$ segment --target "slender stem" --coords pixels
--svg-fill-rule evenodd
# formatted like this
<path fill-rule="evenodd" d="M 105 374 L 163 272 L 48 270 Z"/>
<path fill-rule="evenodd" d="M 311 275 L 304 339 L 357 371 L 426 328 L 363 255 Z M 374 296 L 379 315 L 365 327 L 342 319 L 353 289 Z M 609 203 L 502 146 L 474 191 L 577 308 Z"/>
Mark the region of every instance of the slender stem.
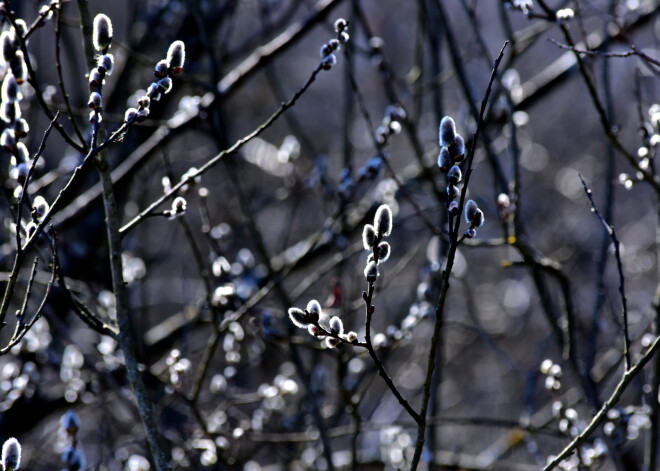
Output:
<path fill-rule="evenodd" d="M 591 436 L 598 426 L 606 420 L 608 411 L 612 409 L 617 403 L 629 384 L 639 375 L 645 366 L 657 352 L 660 348 L 660 336 L 657 336 L 647 351 L 643 354 L 638 363 L 630 368 L 626 369 L 619 382 L 610 396 L 605 402 L 597 413 L 583 431 L 576 437 L 557 455 L 543 468 L 543 471 L 550 471 L 559 465 L 563 460 L 567 458 Z"/>
<path fill-rule="evenodd" d="M 419 463 L 424 446 L 427 423 L 427 415 L 435 366 L 435 360 L 441 337 L 441 330 L 444 320 L 444 309 L 449 288 L 449 281 L 459 243 L 458 235 L 460 228 L 460 218 L 456 218 L 455 223 L 449 235 L 449 247 L 446 265 L 442 275 L 438 305 L 437 306 L 433 334 L 429 351 L 426 376 L 423 388 L 423 394 L 420 412 L 421 420 L 418 424 L 417 438 L 411 467 L 412 471 L 416 470 Z M 505 42 L 495 61 L 487 89 L 481 105 L 478 122 L 467 158 L 464 184 L 460 197 L 459 208 L 463 207 L 472 170 L 472 165 L 477 142 L 484 124 L 484 116 L 494 80 L 508 42 Z"/>
<path fill-rule="evenodd" d="M 373 314 L 375 309 L 372 303 L 375 288 L 374 283 L 370 282 L 368 286 L 368 292 L 364 293 L 364 297 L 366 308 L 365 345 L 369 354 L 377 368 L 381 376 L 398 401 L 418 425 L 423 420 L 419 413 L 416 412 L 405 398 L 401 394 L 386 371 L 382 362 L 376 353 L 373 347 L 371 337 L 371 323 Z"/>
<path fill-rule="evenodd" d="M 95 51 L 92 40 L 93 32 L 93 23 L 89 7 L 89 0 L 77 0 L 78 9 L 80 16 L 80 26 L 82 34 L 83 45 L 88 69 L 91 70 L 94 66 L 94 61 Z"/>
<path fill-rule="evenodd" d="M 596 86 L 593 80 L 589 74 L 584 60 L 579 52 L 574 51 L 575 58 L 577 62 L 579 71 L 587 88 L 591 100 L 596 110 L 604 132 L 610 143 L 628 162 L 641 176 L 643 180 L 648 182 L 659 195 L 660 193 L 660 179 L 648 169 L 641 167 L 635 156 L 626 149 L 620 141 L 612 127 L 605 108 L 600 100 Z M 571 37 L 568 27 L 564 24 L 560 22 L 559 27 L 566 42 L 571 48 L 575 48 L 575 44 Z M 539 0 L 539 5 L 549 14 L 554 16 L 554 12 L 546 5 L 545 0 Z"/>
<path fill-rule="evenodd" d="M 100 154 L 96 162 L 103 187 L 103 198 L 106 217 L 106 225 L 110 256 L 110 264 L 117 319 L 119 328 L 117 339 L 123 354 L 126 368 L 128 381 L 135 395 L 139 411 L 144 427 L 147 439 L 157 471 L 171 470 L 169 453 L 161 442 L 153 404 L 148 396 L 147 390 L 140 372 L 135 350 L 137 339 L 133 330 L 126 286 L 123 279 L 123 267 L 121 255 L 121 238 L 119 234 L 119 216 L 109 166 Z"/>
<path fill-rule="evenodd" d="M 656 356 L 653 363 L 653 370 L 650 381 L 651 390 L 647 397 L 651 405 L 650 420 L 650 429 L 645 438 L 645 457 L 644 455 L 645 471 L 651 471 L 657 469 L 658 455 L 658 447 L 660 435 L 660 403 L 658 399 L 660 392 L 660 356 Z M 654 335 L 660 336 L 660 284 L 656 288 L 654 303 Z M 656 237 L 655 244 L 656 254 L 660 255 L 660 214 L 656 214 Z M 657 271 L 660 267 L 656 267 Z"/>
<path fill-rule="evenodd" d="M 626 366 L 626 370 L 630 370 L 632 363 L 630 351 L 630 347 L 631 343 L 629 334 L 628 319 L 627 298 L 625 292 L 625 280 L 622 263 L 620 249 L 620 243 L 612 226 L 610 226 L 600 214 L 593 200 L 592 193 L 580 174 L 580 178 L 586 194 L 591 204 L 592 210 L 598 219 L 605 228 L 613 243 L 619 278 L 619 292 L 621 297 L 624 337 L 624 354 Z"/>
<path fill-rule="evenodd" d="M 32 237 L 23 244 L 21 234 L 21 215 L 23 202 L 27 194 L 27 189 L 37 163 L 45 147 L 48 138 L 56 120 L 59 116 L 59 111 L 53 118 L 43 135 L 41 142 L 30 167 L 24 185 L 24 190 L 18 202 L 15 224 L 16 224 L 16 252 L 12 268 L 7 285 L 5 289 L 0 308 L 0 329 L 2 328 L 14 291 L 16 282 L 27 250 L 31 240 L 35 240 L 38 234 L 39 228 L 35 232 Z M 40 224 L 42 229 L 46 224 Z"/>
<path fill-rule="evenodd" d="M 78 143 L 66 132 L 61 124 L 55 121 L 55 113 L 49 107 L 45 100 L 43 92 L 37 78 L 35 70 L 32 65 L 29 52 L 27 51 L 26 38 L 17 35 L 20 39 L 20 50 L 23 52 L 25 65 L 28 72 L 28 81 L 35 91 L 34 96 L 46 115 L 50 121 L 54 123 L 54 127 L 68 144 L 79 152 L 86 152 L 87 149 L 84 143 Z M 14 28 L 16 28 L 16 18 L 10 14 L 8 18 Z"/>
<path fill-rule="evenodd" d="M 175 185 L 167 192 L 157 199 L 128 223 L 121 227 L 120 232 L 125 233 L 132 229 L 160 205 L 177 194 L 182 186 L 186 185 L 216 165 L 224 158 L 235 153 L 239 150 L 248 142 L 261 134 L 267 129 L 287 110 L 292 107 L 311 85 L 315 80 L 318 74 L 323 70 L 320 63 L 308 79 L 306 83 L 293 95 L 289 101 L 282 103 L 278 109 L 262 124 L 252 132 L 235 142 L 232 146 L 227 149 L 222 151 L 210 159 L 195 172 L 190 173 Z"/>
<path fill-rule="evenodd" d="M 80 142 L 84 142 L 84 138 L 75 119 L 75 116 L 72 109 L 68 92 L 66 91 L 61 60 L 61 38 L 62 14 L 60 9 L 56 9 L 55 12 L 56 17 L 55 22 L 55 62 L 58 79 L 58 83 L 67 112 L 69 121 L 70 121 L 75 133 L 80 141 Z"/>
<path fill-rule="evenodd" d="M 55 280 L 56 272 L 56 260 L 57 256 L 56 249 L 56 244 L 53 237 L 51 239 L 51 248 L 53 256 L 51 276 L 47 284 L 45 292 L 32 318 L 29 322 L 25 323 L 25 317 L 28 298 L 31 291 L 32 284 L 36 275 L 37 259 L 35 258 L 32 274 L 28 283 L 29 285 L 25 296 L 25 300 L 22 309 L 18 314 L 19 319 L 16 326 L 14 334 L 6 346 L 0 349 L 0 356 L 8 353 L 19 343 L 42 316 L 53 284 Z"/>

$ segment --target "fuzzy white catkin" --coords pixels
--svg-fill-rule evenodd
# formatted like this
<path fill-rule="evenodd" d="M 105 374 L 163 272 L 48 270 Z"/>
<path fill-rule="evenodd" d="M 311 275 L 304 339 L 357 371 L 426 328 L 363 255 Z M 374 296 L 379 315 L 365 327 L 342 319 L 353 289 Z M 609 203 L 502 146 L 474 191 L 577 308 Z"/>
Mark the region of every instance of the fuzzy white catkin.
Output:
<path fill-rule="evenodd" d="M 19 469 L 20 464 L 21 452 L 21 448 L 20 444 L 17 439 L 12 437 L 6 441 L 3 445 L 2 450 L 2 463 L 4 471 L 15 471 Z"/>
<path fill-rule="evenodd" d="M 376 212 L 374 223 L 375 228 L 376 232 L 379 236 L 388 236 L 391 234 L 392 226 L 392 212 L 389 206 L 384 204 L 379 207 Z"/>
<path fill-rule="evenodd" d="M 184 66 L 185 60 L 185 45 L 182 41 L 178 40 L 173 42 L 170 46 L 168 50 L 166 60 L 169 67 L 173 72 L 180 72 Z"/>
<path fill-rule="evenodd" d="M 377 238 L 376 233 L 374 226 L 367 223 L 364 227 L 362 236 L 363 244 L 365 250 L 371 250 L 375 243 Z"/>
<path fill-rule="evenodd" d="M 378 262 L 381 263 L 385 262 L 389 259 L 391 252 L 391 248 L 388 242 L 381 242 L 378 246 L 377 250 L 378 254 Z"/>
<path fill-rule="evenodd" d="M 474 200 L 468 200 L 465 205 L 464 212 L 465 219 L 467 223 L 471 223 L 477 212 L 479 208 Z"/>
<path fill-rule="evenodd" d="M 110 18 L 104 14 L 97 14 L 93 23 L 93 44 L 95 49 L 100 52 L 104 52 L 110 45 L 112 40 L 113 32 L 112 24 Z"/>
<path fill-rule="evenodd" d="M 306 321 L 305 313 L 301 309 L 297 308 L 290 308 L 288 311 L 289 318 L 296 327 L 303 328 L 307 328 L 308 324 Z"/>
<path fill-rule="evenodd" d="M 455 143 L 456 133 L 455 122 L 450 116 L 446 116 L 442 118 L 439 128 L 439 143 L 441 146 L 448 147 Z"/>
<path fill-rule="evenodd" d="M 21 99 L 22 95 L 18 84 L 16 78 L 12 73 L 7 73 L 2 83 L 1 94 L 3 102 L 15 102 Z"/>
<path fill-rule="evenodd" d="M 449 151 L 446 147 L 442 147 L 439 153 L 437 163 L 438 167 L 444 172 L 447 172 L 452 164 L 452 160 Z"/>
<path fill-rule="evenodd" d="M 311 314 L 320 316 L 322 311 L 320 303 L 316 300 L 310 300 L 306 306 L 306 310 Z"/>
<path fill-rule="evenodd" d="M 33 203 L 33 207 L 36 214 L 39 218 L 43 217 L 49 210 L 49 206 L 47 202 L 43 197 L 39 195 L 34 198 Z"/>
<path fill-rule="evenodd" d="M 330 320 L 330 325 L 331 329 L 335 331 L 338 335 L 342 335 L 344 330 L 343 323 L 341 319 L 337 316 L 333 316 Z"/>

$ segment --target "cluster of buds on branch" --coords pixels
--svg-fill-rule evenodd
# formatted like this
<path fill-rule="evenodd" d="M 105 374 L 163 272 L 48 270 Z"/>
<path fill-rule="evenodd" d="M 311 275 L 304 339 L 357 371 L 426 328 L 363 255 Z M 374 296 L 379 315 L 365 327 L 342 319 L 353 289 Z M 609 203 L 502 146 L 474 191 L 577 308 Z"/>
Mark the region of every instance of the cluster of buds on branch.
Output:
<path fill-rule="evenodd" d="M 154 71 L 155 81 L 150 84 L 145 94 L 138 99 L 138 108 L 132 107 L 126 110 L 124 119 L 126 124 L 143 121 L 149 114 L 152 101 L 159 101 L 163 94 L 169 93 L 172 89 L 172 76 L 183 71 L 183 67 L 185 62 L 185 44 L 181 41 L 177 40 L 172 43 L 169 48 L 165 59 L 159 61 L 156 65 Z"/>
<path fill-rule="evenodd" d="M 374 224 L 366 224 L 363 229 L 362 239 L 364 248 L 371 251 L 364 271 L 365 277 L 368 283 L 374 283 L 379 275 L 378 265 L 388 260 L 391 252 L 390 244 L 382 239 L 391 235 L 392 227 L 392 211 L 388 205 L 381 205 L 377 210 L 375 215 Z"/>
<path fill-rule="evenodd" d="M 0 136 L 0 147 L 10 155 L 10 177 L 19 183 L 15 190 L 14 196 L 18 199 L 22 193 L 24 182 L 31 164 L 27 147 L 20 141 L 28 136 L 29 126 L 27 122 L 22 116 L 20 102 L 24 98 L 20 87 L 27 79 L 27 68 L 24 55 L 21 49 L 21 40 L 27 32 L 27 25 L 22 19 L 15 19 L 14 24 L 0 35 L 1 59 L 6 68 L 6 72 L 2 81 L 1 92 L 0 117 L 4 128 Z"/>
<path fill-rule="evenodd" d="M 323 313 L 319 302 L 311 299 L 305 310 L 294 307 L 288 310 L 289 317 L 295 326 L 307 329 L 311 335 L 323 339 L 327 347 L 333 348 L 342 343 L 347 343 L 355 346 L 366 347 L 365 343 L 358 342 L 356 332 L 350 331 L 345 333 L 343 323 L 340 317 L 336 316 L 329 317 Z M 372 292 L 373 284 L 379 276 L 378 265 L 388 260 L 391 252 L 389 243 L 382 240 L 391 234 L 392 228 L 392 211 L 388 205 L 383 204 L 377 209 L 373 224 L 365 224 L 362 236 L 364 248 L 370 251 L 364 273 Z"/>
<path fill-rule="evenodd" d="M 406 111 L 399 105 L 390 105 L 386 110 L 385 115 L 380 126 L 376 129 L 376 139 L 380 145 L 385 145 L 387 142 L 390 136 L 401 133 L 401 122 L 405 121 L 406 117 Z"/>
<path fill-rule="evenodd" d="M 102 90 L 105 77 L 112 74 L 114 63 L 114 56 L 108 52 L 111 46 L 113 35 L 113 29 L 111 21 L 105 14 L 99 14 L 94 18 L 92 39 L 94 48 L 99 54 L 97 58 L 97 66 L 90 71 L 88 79 L 89 79 L 90 95 L 88 101 L 88 107 L 91 109 L 89 119 L 90 124 L 95 122 L 95 120 L 101 121 L 101 113 L 103 109 Z"/>
<path fill-rule="evenodd" d="M 335 52 L 339 51 L 341 44 L 347 43 L 350 38 L 348 31 L 348 23 L 344 18 L 339 18 L 334 22 L 334 27 L 337 37 L 330 40 L 321 47 L 320 54 L 322 59 L 321 66 L 324 70 L 329 70 L 336 64 L 336 60 Z"/>
<path fill-rule="evenodd" d="M 446 174 L 447 183 L 446 188 L 446 207 L 451 217 L 456 216 L 460 211 L 458 198 L 460 194 L 459 189 L 457 185 L 463 180 L 463 175 L 459 165 L 465 160 L 465 143 L 463 137 L 456 132 L 456 128 L 454 120 L 450 116 L 445 116 L 441 121 L 439 128 L 439 143 L 441 147 L 438 157 L 437 164 L 441 171 Z M 465 203 L 464 210 L 465 219 L 469 226 L 464 235 L 465 238 L 473 238 L 476 234 L 476 229 L 480 227 L 484 224 L 484 216 L 482 211 L 473 200 L 469 200 Z"/>
<path fill-rule="evenodd" d="M 290 319 L 294 325 L 300 328 L 307 329 L 310 334 L 318 338 L 322 338 L 325 344 L 329 348 L 333 348 L 343 341 L 350 344 L 357 344 L 357 333 L 352 331 L 345 333 L 342 320 L 337 316 L 329 317 L 323 313 L 320 303 L 316 300 L 310 300 L 304 310 L 299 308 L 293 307 L 288 310 L 288 314 Z"/>

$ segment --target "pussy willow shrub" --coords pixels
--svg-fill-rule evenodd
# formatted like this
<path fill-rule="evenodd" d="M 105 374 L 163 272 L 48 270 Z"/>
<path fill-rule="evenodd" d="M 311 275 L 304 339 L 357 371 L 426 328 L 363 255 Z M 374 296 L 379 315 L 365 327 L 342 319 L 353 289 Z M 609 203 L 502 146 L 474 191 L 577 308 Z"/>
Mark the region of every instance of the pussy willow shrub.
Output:
<path fill-rule="evenodd" d="M 2 186 L 0 240 L 0 436 L 3 469 L 440 469 L 657 469 L 659 346 L 657 235 L 660 182 L 654 163 L 660 136 L 657 1 L 622 2 L 374 0 L 27 2 L 0 2 L 0 168 Z"/>

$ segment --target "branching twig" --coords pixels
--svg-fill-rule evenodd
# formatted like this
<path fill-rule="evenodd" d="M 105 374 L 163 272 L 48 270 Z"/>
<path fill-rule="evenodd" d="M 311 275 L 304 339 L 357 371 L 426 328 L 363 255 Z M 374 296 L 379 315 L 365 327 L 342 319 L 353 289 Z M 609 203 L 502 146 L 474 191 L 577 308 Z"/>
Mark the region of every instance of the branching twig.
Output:
<path fill-rule="evenodd" d="M 188 185 L 197 178 L 205 173 L 216 165 L 224 158 L 235 153 L 239 150 L 248 142 L 261 134 L 267 129 L 287 110 L 296 104 L 297 100 L 302 96 L 315 80 L 317 76 L 323 69 L 320 63 L 305 83 L 288 101 L 284 103 L 262 124 L 250 133 L 237 141 L 230 147 L 211 158 L 202 166 L 194 172 L 190 172 L 169 190 L 157 199 L 121 228 L 120 232 L 124 234 L 131 230 L 153 211 L 164 202 L 175 196 L 184 185 Z"/>
<path fill-rule="evenodd" d="M 636 45 L 631 45 L 629 50 L 622 52 L 606 52 L 598 50 L 588 50 L 574 46 L 564 44 L 551 38 L 549 40 L 560 48 L 572 51 L 579 54 L 589 55 L 601 57 L 614 58 L 624 58 L 634 56 L 640 57 L 644 61 L 650 64 L 660 67 L 660 61 L 650 56 L 636 47 Z"/>
<path fill-rule="evenodd" d="M 580 179 L 590 203 L 592 210 L 609 235 L 612 241 L 614 247 L 615 255 L 619 277 L 619 289 L 622 305 L 622 311 L 624 335 L 624 354 L 626 365 L 626 370 L 630 370 L 632 363 L 630 351 L 630 338 L 628 328 L 628 317 L 627 300 L 625 292 L 625 280 L 622 263 L 620 249 L 620 243 L 612 226 L 610 226 L 600 214 L 593 200 L 591 191 L 580 174 Z"/>
<path fill-rule="evenodd" d="M 449 287 L 449 281 L 458 247 L 458 237 L 460 226 L 460 219 L 459 217 L 450 234 L 450 243 L 445 267 L 443 272 L 438 304 L 436 310 L 434 329 L 429 351 L 427 368 L 423 391 L 422 405 L 420 411 L 421 421 L 418 425 L 417 439 L 413 458 L 410 470 L 415 470 L 419 464 L 425 440 L 426 418 L 433 375 L 435 367 L 436 353 L 440 343 L 441 330 L 444 320 L 444 309 Z M 463 207 L 472 170 L 472 165 L 477 144 L 484 122 L 484 117 L 491 91 L 492 85 L 495 79 L 499 65 L 503 57 L 507 42 L 505 42 L 495 61 L 487 89 L 481 104 L 477 125 L 467 157 L 465 177 L 459 203 L 459 208 Z"/>
<path fill-rule="evenodd" d="M 543 469 L 543 471 L 550 471 L 559 465 L 563 460 L 567 458 L 591 436 L 599 425 L 605 421 L 608 411 L 614 407 L 629 384 L 637 377 L 648 362 L 650 361 L 660 348 L 660 336 L 658 336 L 648 349 L 634 366 L 627 368 L 614 390 L 594 417 L 581 433 L 577 436 L 557 455 L 553 457 Z"/>
<path fill-rule="evenodd" d="M 49 135 L 60 113 L 56 113 L 43 135 L 40 145 L 32 161 L 32 163 L 25 178 L 24 188 L 18 202 L 15 221 L 16 227 L 16 251 L 12 268 L 2 299 L 0 307 L 0 329 L 4 322 L 11 301 L 13 297 L 15 285 L 25 256 L 26 251 L 29 246 L 29 241 L 32 240 L 37 232 L 36 230 L 32 237 L 23 244 L 21 235 L 22 227 L 22 221 L 21 217 L 23 202 L 26 198 L 28 186 L 39 159 L 44 149 Z"/>

